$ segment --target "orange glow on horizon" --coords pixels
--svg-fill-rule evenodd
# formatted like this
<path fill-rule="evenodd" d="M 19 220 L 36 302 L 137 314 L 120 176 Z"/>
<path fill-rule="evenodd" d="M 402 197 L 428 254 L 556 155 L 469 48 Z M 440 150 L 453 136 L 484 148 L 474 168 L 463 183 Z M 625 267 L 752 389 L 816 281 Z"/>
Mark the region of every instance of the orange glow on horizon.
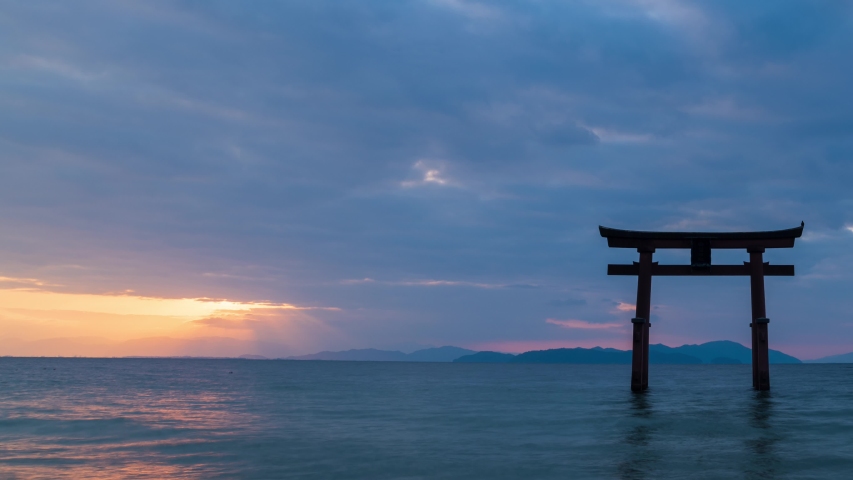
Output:
<path fill-rule="evenodd" d="M 124 315 L 152 315 L 176 317 L 186 317 L 190 319 L 206 317 L 220 311 L 244 311 L 261 308 L 293 310 L 307 310 L 313 307 L 299 307 L 288 304 L 278 304 L 263 302 L 238 302 L 225 300 L 202 298 L 183 298 L 175 299 L 126 295 L 80 294 L 61 293 L 34 289 L 10 289 L 0 291 L 0 303 L 3 309 L 25 309 L 79 311 Z"/>
<path fill-rule="evenodd" d="M 101 294 L 57 292 L 35 288 L 37 280 L 32 280 L 27 287 L 0 289 L 0 355 L 65 355 L 102 356 L 116 350 L 107 348 L 127 341 L 139 344 L 131 354 L 147 354 L 143 350 L 152 348 L 162 350 L 157 344 L 167 345 L 170 341 L 214 338 L 246 342 L 261 341 L 284 344 L 306 338 L 307 330 L 324 328 L 323 324 L 308 314 L 310 310 L 340 310 L 332 307 L 306 307 L 283 303 L 235 301 L 224 299 L 196 298 L 160 298 L 129 294 Z M 20 286 L 22 279 L 11 279 Z"/>

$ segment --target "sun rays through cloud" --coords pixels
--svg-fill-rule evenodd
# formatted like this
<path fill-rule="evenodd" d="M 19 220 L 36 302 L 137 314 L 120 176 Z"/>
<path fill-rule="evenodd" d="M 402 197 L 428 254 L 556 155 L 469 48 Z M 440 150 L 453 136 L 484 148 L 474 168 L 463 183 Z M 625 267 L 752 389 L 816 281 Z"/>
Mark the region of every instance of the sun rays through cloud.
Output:
<path fill-rule="evenodd" d="M 321 320 L 313 316 L 312 311 L 340 312 L 340 308 L 332 307 L 300 306 L 286 303 L 235 301 L 215 298 L 168 298 L 148 297 L 125 293 L 115 294 L 66 293 L 43 290 L 48 284 L 30 279 L 14 283 L 29 285 L 25 288 L 0 288 L 0 345 L 18 341 L 18 354 L 46 354 L 35 345 L 29 352 L 23 344 L 53 339 L 52 348 L 69 349 L 78 355 L 99 356 L 110 349 L 106 345 L 148 338 L 161 338 L 190 340 L 210 336 L 229 338 L 234 340 L 276 342 L 284 346 L 293 344 L 297 340 L 307 345 L 312 343 L 308 329 L 319 335 L 328 335 L 331 329 Z M 98 347 L 79 345 L 74 349 L 80 338 L 97 338 L 102 345 Z M 120 348 L 113 351 L 121 354 Z"/>

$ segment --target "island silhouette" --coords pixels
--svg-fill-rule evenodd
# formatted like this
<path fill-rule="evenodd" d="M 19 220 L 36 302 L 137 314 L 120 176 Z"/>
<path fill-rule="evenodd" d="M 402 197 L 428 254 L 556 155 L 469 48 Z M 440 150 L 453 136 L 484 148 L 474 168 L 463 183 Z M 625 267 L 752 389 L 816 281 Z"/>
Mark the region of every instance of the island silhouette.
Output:
<path fill-rule="evenodd" d="M 372 349 L 356 349 L 335 352 L 325 351 L 314 354 L 288 357 L 287 360 L 362 361 L 433 362 L 475 363 L 558 363 L 581 364 L 631 364 L 631 351 L 600 347 L 588 348 L 564 348 L 530 351 L 518 354 L 489 351 L 475 351 L 453 346 L 423 349 L 408 354 L 400 351 L 395 351 Z M 751 350 L 737 342 L 722 340 L 704 343 L 671 347 L 661 344 L 649 345 L 649 362 L 655 364 L 751 364 Z M 803 363 L 800 359 L 776 350 L 769 350 L 769 363 L 780 364 L 792 364 Z"/>
<path fill-rule="evenodd" d="M 493 352 L 480 352 L 454 359 L 458 363 L 560 363 L 583 364 L 630 364 L 632 360 L 632 352 L 610 348 L 596 347 L 592 348 L 564 348 L 524 352 L 516 355 Z M 649 362 L 653 364 L 750 364 L 752 350 L 736 342 L 730 341 L 713 341 L 697 345 L 685 345 L 678 347 L 671 347 L 661 344 L 649 345 Z M 770 350 L 770 363 L 778 364 L 787 363 L 803 363 L 799 359 L 776 350 Z"/>

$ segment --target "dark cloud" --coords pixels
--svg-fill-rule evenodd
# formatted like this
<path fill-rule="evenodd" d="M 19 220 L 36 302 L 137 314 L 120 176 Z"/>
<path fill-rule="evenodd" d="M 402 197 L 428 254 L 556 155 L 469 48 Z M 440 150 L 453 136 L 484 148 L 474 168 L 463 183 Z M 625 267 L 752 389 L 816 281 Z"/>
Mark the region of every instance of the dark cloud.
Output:
<path fill-rule="evenodd" d="M 630 318 L 601 309 L 600 298 L 633 299 L 632 282 L 603 276 L 605 263 L 633 261 L 633 253 L 606 250 L 596 225 L 654 229 L 766 229 L 791 227 L 803 220 L 816 236 L 791 251 L 767 254 L 771 262 L 796 262 L 800 278 L 767 283 L 780 318 L 779 339 L 794 344 L 807 316 L 829 345 L 848 333 L 839 326 L 853 306 L 840 292 L 850 289 L 853 189 L 851 11 L 847 3 L 625 2 L 324 1 L 308 2 L 52 2 L 6 4 L 0 17 L 0 256 L 7 277 L 42 278 L 83 290 L 131 289 L 154 295 L 221 296 L 340 307 L 346 311 L 329 320 L 363 345 L 419 341 L 437 344 L 511 338 L 537 339 L 557 335 L 543 320 L 555 315 L 602 322 Z M 656 298 L 682 313 L 662 310 L 658 324 L 686 338 L 733 338 L 742 323 L 744 286 L 731 281 L 702 287 L 656 282 Z M 446 288 L 400 290 L 391 284 L 414 278 L 458 282 L 458 298 Z M 581 290 L 587 303 L 553 305 L 569 289 Z M 470 284 L 541 286 L 472 291 Z M 341 284 L 346 278 L 384 278 L 375 285 Z M 703 321 L 676 323 L 686 315 Z"/>

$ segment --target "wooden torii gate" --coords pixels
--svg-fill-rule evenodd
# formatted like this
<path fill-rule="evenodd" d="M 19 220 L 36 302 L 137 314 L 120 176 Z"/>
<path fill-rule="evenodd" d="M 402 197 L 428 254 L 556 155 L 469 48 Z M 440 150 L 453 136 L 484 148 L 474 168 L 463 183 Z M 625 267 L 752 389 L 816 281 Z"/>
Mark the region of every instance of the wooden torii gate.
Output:
<path fill-rule="evenodd" d="M 763 262 L 763 254 L 767 248 L 792 248 L 796 238 L 801 237 L 805 222 L 798 227 L 784 230 L 755 232 L 654 232 L 621 230 L 599 226 L 601 236 L 607 239 L 609 248 L 636 248 L 639 253 L 639 261 L 630 265 L 610 264 L 607 270 L 608 275 L 632 275 L 638 277 L 638 285 L 635 318 L 631 319 L 633 326 L 633 341 L 631 391 L 642 391 L 648 389 L 648 370 L 651 285 L 652 276 L 749 276 L 751 280 L 752 328 L 752 357 L 753 387 L 758 390 L 769 390 L 768 325 L 769 321 L 766 317 L 764 281 L 764 276 L 794 276 L 794 265 L 773 265 Z M 651 260 L 656 249 L 691 249 L 691 265 L 661 265 Z M 747 249 L 750 260 L 742 265 L 713 265 L 711 261 L 711 249 Z"/>

